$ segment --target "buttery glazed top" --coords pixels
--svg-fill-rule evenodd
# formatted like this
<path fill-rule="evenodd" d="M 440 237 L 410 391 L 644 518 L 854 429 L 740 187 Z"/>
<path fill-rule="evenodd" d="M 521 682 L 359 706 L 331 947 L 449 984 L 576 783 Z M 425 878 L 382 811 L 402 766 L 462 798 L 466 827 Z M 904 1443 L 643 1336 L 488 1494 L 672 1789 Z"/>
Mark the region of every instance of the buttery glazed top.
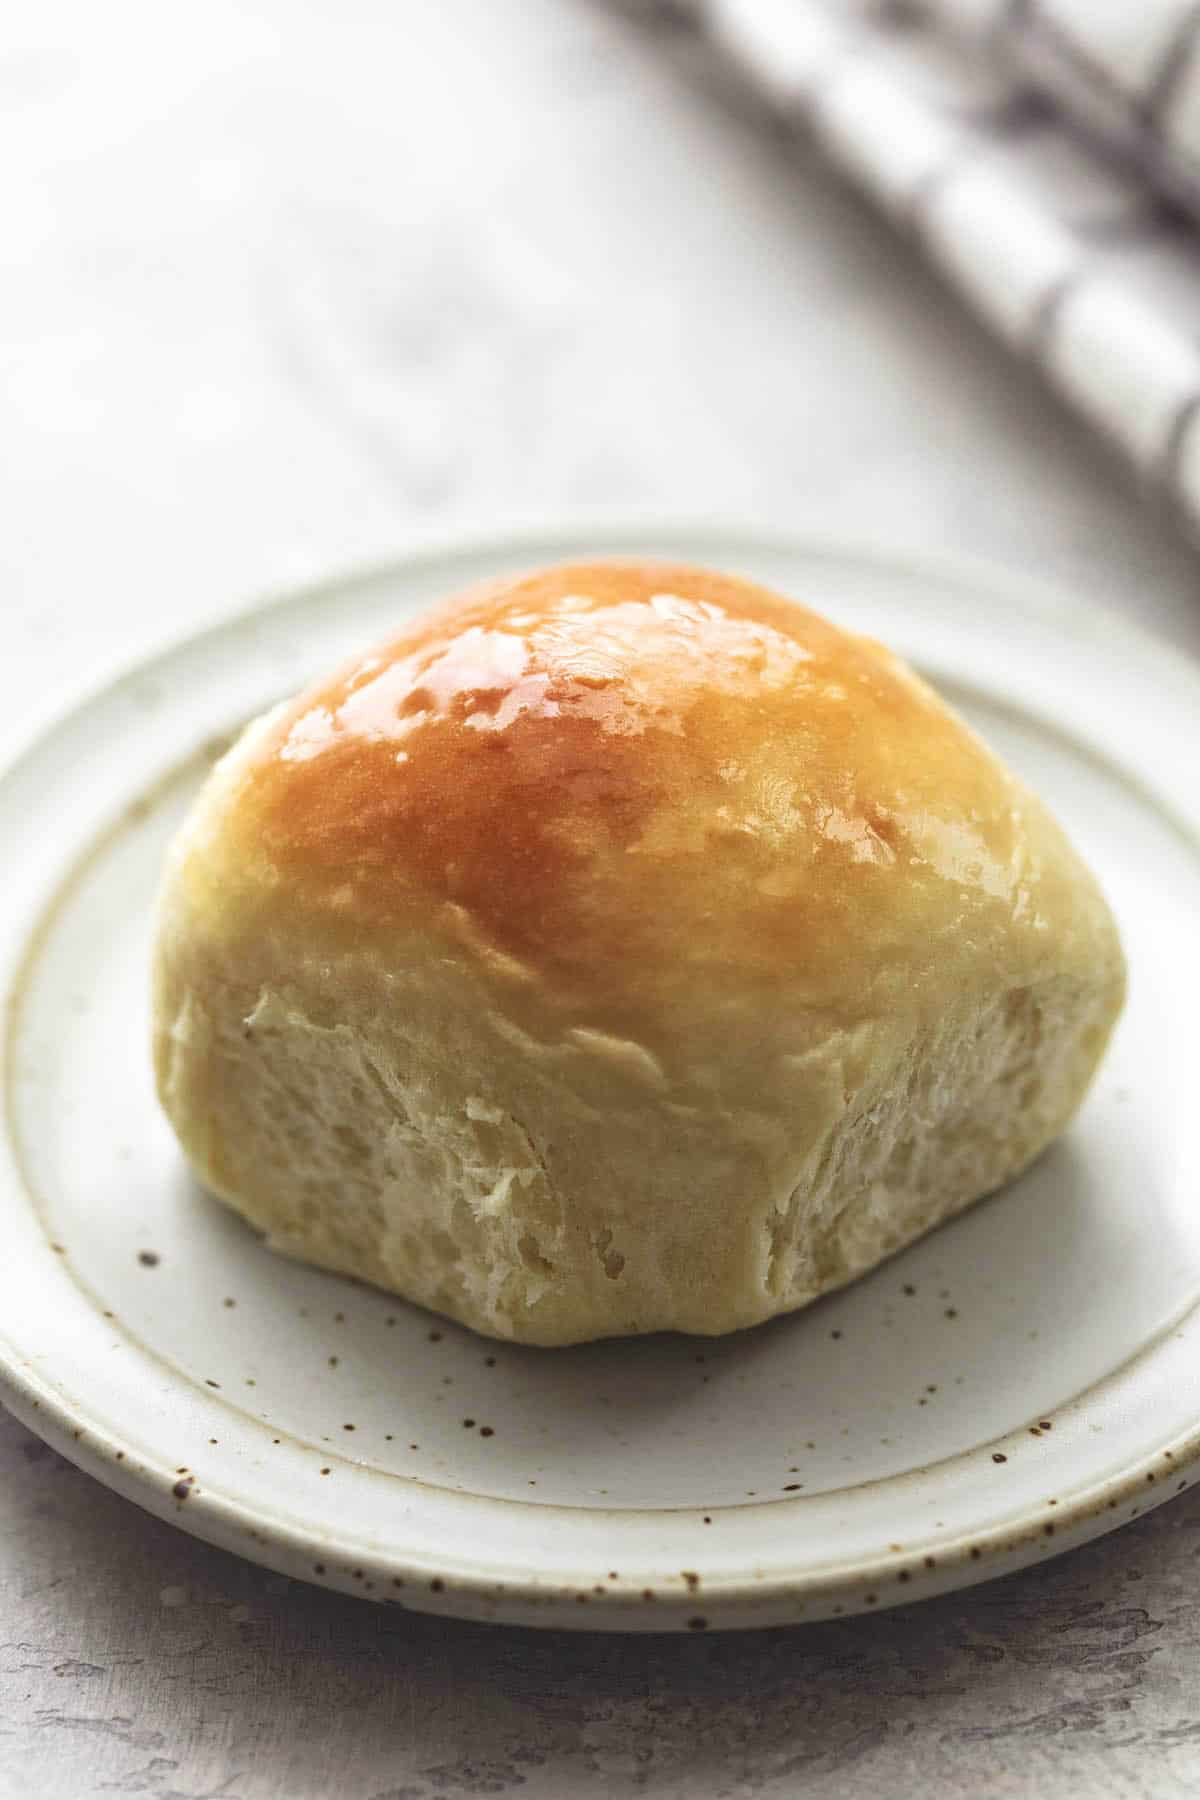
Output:
<path fill-rule="evenodd" d="M 851 1019 L 886 1008 L 935 1006 L 968 966 L 973 980 L 1033 978 L 1048 934 L 1061 967 L 1065 936 L 1103 929 L 1104 904 L 1050 819 L 931 691 L 887 652 L 775 594 L 728 576 L 665 563 L 569 564 L 469 591 L 299 698 L 281 712 L 239 774 L 230 817 L 243 879 L 354 935 L 433 928 L 467 944 L 504 977 L 589 1002 L 662 1006 L 702 985 L 711 1003 L 786 986 L 793 998 Z"/>

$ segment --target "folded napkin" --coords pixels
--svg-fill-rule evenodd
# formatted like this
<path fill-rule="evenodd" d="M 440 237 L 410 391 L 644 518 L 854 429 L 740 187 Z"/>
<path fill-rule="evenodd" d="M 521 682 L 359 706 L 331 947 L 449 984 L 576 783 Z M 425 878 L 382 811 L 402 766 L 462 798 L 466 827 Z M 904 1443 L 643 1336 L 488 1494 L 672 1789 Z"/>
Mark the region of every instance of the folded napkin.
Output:
<path fill-rule="evenodd" d="M 1177 503 L 1193 528 L 1200 528 L 1200 6 L 1188 0 L 674 0 L 673 10 L 710 41 L 778 112 L 800 125 L 916 242 L 994 331 L 1039 367 L 1058 392 L 1121 448 L 1140 473 Z"/>

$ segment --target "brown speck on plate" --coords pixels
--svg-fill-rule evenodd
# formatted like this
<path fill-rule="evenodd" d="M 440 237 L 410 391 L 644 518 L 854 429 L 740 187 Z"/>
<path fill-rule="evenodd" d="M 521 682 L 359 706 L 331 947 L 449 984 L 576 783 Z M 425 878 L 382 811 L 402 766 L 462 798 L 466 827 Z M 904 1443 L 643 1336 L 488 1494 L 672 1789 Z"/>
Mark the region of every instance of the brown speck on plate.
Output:
<path fill-rule="evenodd" d="M 158 1267 L 161 1259 L 158 1253 L 148 1250 L 143 1250 L 138 1252 L 137 1260 L 141 1266 L 148 1268 Z"/>
<path fill-rule="evenodd" d="M 1007 1455 L 998 1451 L 992 1453 L 992 1461 L 996 1464 L 1003 1464 L 1007 1462 Z"/>

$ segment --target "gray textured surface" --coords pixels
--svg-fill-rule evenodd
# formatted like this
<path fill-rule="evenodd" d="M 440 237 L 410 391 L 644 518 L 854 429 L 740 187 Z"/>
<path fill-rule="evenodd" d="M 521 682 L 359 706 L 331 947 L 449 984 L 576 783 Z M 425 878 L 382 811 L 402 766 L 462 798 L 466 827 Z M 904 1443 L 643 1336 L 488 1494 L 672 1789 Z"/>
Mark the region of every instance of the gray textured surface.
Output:
<path fill-rule="evenodd" d="M 331 1795 L 397 1800 L 508 1793 L 529 1800 L 650 1793 L 656 1800 L 804 1794 L 817 1800 L 951 1794 L 1166 1796 L 1200 1792 L 1200 1698 L 1196 1678 L 1200 1493 L 1190 1494 L 1101 1543 L 972 1593 L 861 1620 L 745 1635 L 619 1640 L 461 1625 L 406 1616 L 274 1578 L 137 1514 L 6 1420 L 0 1427 L 3 1492 L 0 1792 L 14 1800 L 33 1794 L 312 1800 Z"/>
<path fill-rule="evenodd" d="M 571 0 L 440 0 L 436 7 L 219 0 L 187 12 L 141 0 L 52 0 L 7 12 L 0 38 L 0 380 L 1 716 L 15 725 L 59 691 L 278 582 L 402 548 L 416 528 L 450 527 L 487 513 L 633 505 L 804 524 L 920 551 L 963 551 L 1097 595 L 1200 654 L 1200 576 L 1194 555 L 1127 489 L 1121 471 L 965 318 L 879 224 L 808 160 L 720 102 L 683 42 Z M 481 1793 L 878 1796 L 987 1794 L 1160 1796 L 1200 1792 L 1200 1708 L 1195 1611 L 1200 1495 L 1188 1495 L 1110 1540 L 999 1585 L 902 1613 L 751 1638 L 602 1642 L 432 1623 L 287 1585 L 149 1520 L 0 1419 L 0 1795 L 60 1800 L 95 1794 L 254 1800 L 429 1800 Z"/>

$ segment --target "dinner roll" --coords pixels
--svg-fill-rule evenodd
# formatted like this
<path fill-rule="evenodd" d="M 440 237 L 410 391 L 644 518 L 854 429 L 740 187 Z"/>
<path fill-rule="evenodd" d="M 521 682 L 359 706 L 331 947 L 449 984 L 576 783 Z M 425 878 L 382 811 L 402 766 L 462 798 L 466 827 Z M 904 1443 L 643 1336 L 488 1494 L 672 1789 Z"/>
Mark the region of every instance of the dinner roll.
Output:
<path fill-rule="evenodd" d="M 717 1335 L 799 1307 L 856 1276 L 1017 1174 L 1066 1125 L 1088 1087 L 1123 1001 L 1124 966 L 1115 926 L 1097 884 L 1048 812 L 920 678 L 888 651 L 747 580 L 669 563 L 604 561 L 559 567 L 475 588 L 252 724 L 214 771 L 171 851 L 160 905 L 154 975 L 154 1051 L 160 1099 L 201 1181 L 288 1254 L 364 1279 L 494 1336 L 547 1346 L 666 1329 Z"/>

